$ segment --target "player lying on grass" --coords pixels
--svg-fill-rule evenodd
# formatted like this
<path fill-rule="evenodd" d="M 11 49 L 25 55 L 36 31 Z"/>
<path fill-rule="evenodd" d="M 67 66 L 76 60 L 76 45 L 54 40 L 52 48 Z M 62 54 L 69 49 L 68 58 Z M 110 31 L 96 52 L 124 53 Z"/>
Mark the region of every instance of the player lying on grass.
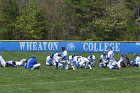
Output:
<path fill-rule="evenodd" d="M 132 67 L 136 67 L 134 66 L 139 67 L 140 67 L 140 58 L 136 52 L 134 55 L 134 60 L 130 62 L 130 64 Z"/>
<path fill-rule="evenodd" d="M 27 59 L 22 59 L 19 61 L 14 61 L 16 62 L 16 66 L 24 66 L 25 64 L 26 62 L 27 64 Z"/>
<path fill-rule="evenodd" d="M 54 54 L 55 65 L 56 63 L 55 69 L 57 69 L 65 65 L 66 64 L 62 63 L 62 59 L 61 55 L 63 55 L 61 53 L 58 53 Z"/>
<path fill-rule="evenodd" d="M 6 61 L 4 60 L 2 56 L 2 52 L 0 52 L 0 66 L 2 67 L 6 67 Z"/>
<path fill-rule="evenodd" d="M 27 62 L 24 67 L 26 68 L 24 69 L 40 69 L 38 68 L 42 65 L 39 63 L 38 64 L 36 58 L 33 54 L 31 57 Z"/>
<path fill-rule="evenodd" d="M 11 67 L 24 66 L 24 65 L 27 60 L 25 59 L 20 60 L 22 61 L 13 61 L 15 60 L 9 61 L 5 61 L 2 56 L 2 52 L 0 52 L 0 66 L 5 67 L 9 67 L 10 66 Z"/>
<path fill-rule="evenodd" d="M 67 65 L 67 69 L 71 69 L 71 67 L 74 71 L 75 69 L 74 65 L 76 64 L 76 63 L 74 59 L 75 55 L 76 54 L 73 54 L 69 56 L 69 60 Z"/>
<path fill-rule="evenodd" d="M 24 66 L 27 61 L 26 59 L 23 59 L 19 61 L 12 60 L 10 61 L 6 61 L 6 66 L 9 67 L 10 66 L 11 67 Z"/>
<path fill-rule="evenodd" d="M 90 60 L 90 65 L 93 66 L 94 66 L 95 62 L 95 58 L 96 59 L 94 55 L 91 53 L 90 53 L 88 57 L 89 62 Z"/>
<path fill-rule="evenodd" d="M 122 53 L 120 59 L 117 64 L 118 64 L 119 69 L 121 67 L 126 67 L 130 66 L 130 62 L 128 56 L 126 54 Z"/>

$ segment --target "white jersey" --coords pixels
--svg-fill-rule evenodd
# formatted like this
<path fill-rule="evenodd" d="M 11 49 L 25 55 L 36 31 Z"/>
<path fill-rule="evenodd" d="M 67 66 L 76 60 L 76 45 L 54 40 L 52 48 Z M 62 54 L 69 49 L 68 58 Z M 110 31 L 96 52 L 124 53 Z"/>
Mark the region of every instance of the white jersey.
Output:
<path fill-rule="evenodd" d="M 46 63 L 50 61 L 53 61 L 54 58 L 52 56 L 52 58 L 49 56 L 47 56 L 46 59 Z"/>
<path fill-rule="evenodd" d="M 89 62 L 88 58 L 82 57 L 78 59 L 78 64 L 79 62 L 80 67 L 85 67 L 90 65 L 87 65 Z"/>
<path fill-rule="evenodd" d="M 88 58 L 82 57 L 81 56 L 78 60 L 78 63 L 83 62 L 89 62 Z"/>
<path fill-rule="evenodd" d="M 59 53 L 55 53 L 53 59 L 54 57 L 55 62 L 60 62 L 61 60 L 61 56 L 58 56 Z"/>
<path fill-rule="evenodd" d="M 101 55 L 100 58 L 104 64 L 104 61 L 105 63 L 107 59 L 107 55 L 105 56 Z"/>
<path fill-rule="evenodd" d="M 96 60 L 94 59 L 96 59 L 94 55 L 92 55 L 92 59 Z M 90 56 L 88 56 L 88 59 L 90 59 Z"/>
<path fill-rule="evenodd" d="M 71 56 L 73 55 L 69 56 L 69 62 L 70 60 L 74 61 L 74 57 Z"/>
<path fill-rule="evenodd" d="M 76 62 L 80 63 L 84 58 L 85 57 L 81 57 L 77 59 L 79 60 Z"/>
<path fill-rule="evenodd" d="M 89 62 L 88 58 L 82 57 L 82 60 L 81 61 Z"/>
<path fill-rule="evenodd" d="M 79 62 L 82 56 L 75 56 L 73 60 L 77 63 Z"/>
<path fill-rule="evenodd" d="M 6 63 L 11 64 L 13 64 L 13 61 L 6 61 Z"/>
<path fill-rule="evenodd" d="M 62 58 L 58 56 L 55 58 L 56 63 L 57 62 L 61 62 Z"/>
<path fill-rule="evenodd" d="M 1 55 L 0 58 L 0 66 L 6 67 L 4 66 L 6 66 L 6 62 L 5 61 L 2 57 Z"/>
<path fill-rule="evenodd" d="M 140 57 L 138 55 L 135 60 L 137 63 L 140 63 Z"/>
<path fill-rule="evenodd" d="M 73 55 L 69 56 L 69 60 L 73 59 L 72 56 Z"/>
<path fill-rule="evenodd" d="M 65 56 L 69 55 L 67 54 L 69 53 L 65 50 L 66 51 L 63 51 L 62 55 Z"/>
<path fill-rule="evenodd" d="M 95 58 L 96 59 L 94 55 L 91 56 L 93 57 L 89 56 L 88 55 L 88 60 L 91 62 L 95 62 Z"/>
<path fill-rule="evenodd" d="M 59 53 L 55 53 L 54 56 L 55 59 L 57 57 Z"/>
<path fill-rule="evenodd" d="M 46 58 L 46 65 L 50 65 L 49 62 L 51 62 L 54 66 L 55 64 L 55 62 L 54 57 L 50 58 L 52 57 L 48 56 Z"/>
<path fill-rule="evenodd" d="M 109 59 L 114 61 L 115 59 L 114 60 L 114 55 L 113 51 L 108 51 L 107 56 Z"/>

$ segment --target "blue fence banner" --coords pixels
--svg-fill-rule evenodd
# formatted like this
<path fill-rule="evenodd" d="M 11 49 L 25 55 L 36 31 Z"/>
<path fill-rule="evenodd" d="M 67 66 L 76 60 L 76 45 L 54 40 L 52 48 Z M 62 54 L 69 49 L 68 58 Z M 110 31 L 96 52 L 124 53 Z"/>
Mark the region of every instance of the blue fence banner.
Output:
<path fill-rule="evenodd" d="M 30 51 L 45 52 L 59 52 L 61 51 L 61 47 L 66 47 L 67 51 L 70 52 L 100 52 L 107 51 L 107 47 L 110 46 L 113 48 L 114 52 L 118 52 L 133 53 L 140 53 L 140 42 L 85 42 L 87 41 L 83 42 L 81 41 L 77 42 L 61 41 L 31 41 L 1 41 L 0 44 L 0 51 L 22 51 L 26 52 Z"/>

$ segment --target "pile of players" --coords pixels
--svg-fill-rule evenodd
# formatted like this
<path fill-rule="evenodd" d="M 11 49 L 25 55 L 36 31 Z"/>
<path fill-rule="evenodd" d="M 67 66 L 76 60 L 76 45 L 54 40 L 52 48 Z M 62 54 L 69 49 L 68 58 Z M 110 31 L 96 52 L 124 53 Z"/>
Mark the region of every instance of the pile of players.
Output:
<path fill-rule="evenodd" d="M 68 54 L 65 48 L 63 46 L 62 51 L 63 51 L 62 53 L 50 54 L 51 55 L 47 56 L 46 61 L 46 65 L 49 66 L 55 66 L 55 69 L 64 68 L 68 70 L 71 69 L 76 70 L 74 69 L 79 68 L 92 69 L 92 68 L 95 64 L 95 57 L 91 52 L 87 58 L 79 55 L 80 54 L 73 54 L 68 57 Z M 109 46 L 107 49 L 108 49 L 108 52 L 102 52 L 104 53 L 100 56 L 100 60 L 99 67 L 103 68 L 116 69 L 120 69 L 120 67 L 133 67 L 137 66 L 135 67 L 140 67 L 140 57 L 135 52 L 134 56 L 134 60 L 130 62 L 128 56 L 126 54 L 122 53 L 122 54 L 119 61 L 117 62 L 114 57 L 114 53 L 112 49 L 113 48 Z"/>
<path fill-rule="evenodd" d="M 50 54 L 46 59 L 46 65 L 49 66 L 55 66 L 55 69 L 66 68 L 64 69 L 70 70 L 70 69 L 74 70 L 78 68 L 92 69 L 95 65 L 95 61 L 96 61 L 95 57 L 91 52 L 87 58 L 82 56 L 78 54 L 73 54 L 68 57 L 68 53 L 64 46 L 63 48 L 62 46 L 62 52 L 60 53 Z M 121 56 L 119 61 L 117 62 L 114 57 L 114 53 L 112 49 L 113 48 L 109 46 L 107 49 L 108 49 L 108 52 L 103 52 L 103 53 L 100 57 L 99 67 L 103 68 L 116 69 L 120 69 L 120 67 L 130 67 L 128 66 L 135 67 L 140 67 L 140 57 L 135 52 L 134 56 L 134 60 L 130 62 L 128 56 L 126 54 L 122 53 L 122 56 Z M 33 54 L 30 59 L 26 60 L 27 59 L 23 59 L 20 61 L 11 60 L 13 61 L 5 61 L 2 57 L 2 53 L 0 53 L 0 66 L 5 67 L 15 67 L 22 66 L 26 69 L 40 69 L 38 68 L 42 65 L 39 63 L 38 64 L 36 58 Z"/>

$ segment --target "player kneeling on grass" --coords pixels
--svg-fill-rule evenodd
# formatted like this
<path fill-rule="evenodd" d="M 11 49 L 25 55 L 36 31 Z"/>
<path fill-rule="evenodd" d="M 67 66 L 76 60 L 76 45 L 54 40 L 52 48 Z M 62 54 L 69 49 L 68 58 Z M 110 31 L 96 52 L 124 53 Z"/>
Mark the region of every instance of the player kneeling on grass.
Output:
<path fill-rule="evenodd" d="M 68 53 L 66 49 L 64 48 L 66 47 L 62 47 L 62 53 L 61 58 L 62 58 L 61 62 L 63 63 L 63 66 L 65 66 L 65 69 L 69 69 L 68 54 Z"/>
<path fill-rule="evenodd" d="M 4 60 L 2 56 L 2 52 L 0 52 L 0 66 L 2 67 L 6 67 L 6 61 Z"/>
<path fill-rule="evenodd" d="M 94 66 L 95 61 L 95 57 L 91 52 L 88 57 L 89 62 L 90 60 L 90 65 L 93 66 Z"/>
<path fill-rule="evenodd" d="M 62 59 L 61 55 L 63 54 L 60 53 L 56 53 L 55 55 L 54 53 L 54 58 L 56 66 L 55 69 L 57 69 L 63 66 L 62 61 L 61 63 Z"/>
<path fill-rule="evenodd" d="M 100 62 L 99 67 L 105 68 L 105 66 L 106 68 L 108 63 L 107 56 L 106 52 L 102 52 L 104 53 L 100 56 Z"/>
<path fill-rule="evenodd" d="M 46 61 L 46 65 L 49 66 L 55 66 L 54 55 L 55 54 L 49 54 L 51 55 L 47 56 Z"/>
<path fill-rule="evenodd" d="M 139 67 L 140 67 L 140 58 L 136 52 L 134 55 L 134 60 L 130 62 L 130 64 L 132 67 L 136 67 L 134 66 Z"/>
<path fill-rule="evenodd" d="M 77 63 L 76 64 L 76 68 L 83 67 L 85 67 L 85 69 L 89 69 L 87 68 L 92 69 L 91 65 L 90 64 L 90 60 L 89 62 L 88 58 L 83 57 L 79 57 Z"/>
<path fill-rule="evenodd" d="M 62 56 L 61 54 L 62 60 L 68 60 L 68 59 L 67 56 L 68 58 L 68 53 L 66 49 L 64 48 L 66 47 L 62 47 Z"/>
<path fill-rule="evenodd" d="M 75 63 L 76 63 L 74 59 L 75 55 L 76 54 L 73 54 L 69 56 L 69 60 L 67 65 L 67 69 L 71 69 L 71 67 L 74 71 L 75 70 L 75 66 L 74 68 Z"/>
<path fill-rule="evenodd" d="M 128 56 L 126 54 L 122 53 L 120 59 L 117 64 L 118 64 L 119 69 L 121 67 L 126 67 L 130 66 L 130 64 Z"/>
<path fill-rule="evenodd" d="M 24 67 L 26 68 L 24 69 L 39 69 L 39 68 L 41 64 L 39 62 L 38 64 L 36 58 L 33 54 L 31 57 L 27 62 Z"/>
<path fill-rule="evenodd" d="M 114 57 L 114 53 L 112 49 L 113 48 L 109 46 L 107 49 L 108 49 L 107 58 L 108 62 L 107 67 L 109 67 L 109 69 L 118 69 L 119 68 L 117 63 Z"/>

